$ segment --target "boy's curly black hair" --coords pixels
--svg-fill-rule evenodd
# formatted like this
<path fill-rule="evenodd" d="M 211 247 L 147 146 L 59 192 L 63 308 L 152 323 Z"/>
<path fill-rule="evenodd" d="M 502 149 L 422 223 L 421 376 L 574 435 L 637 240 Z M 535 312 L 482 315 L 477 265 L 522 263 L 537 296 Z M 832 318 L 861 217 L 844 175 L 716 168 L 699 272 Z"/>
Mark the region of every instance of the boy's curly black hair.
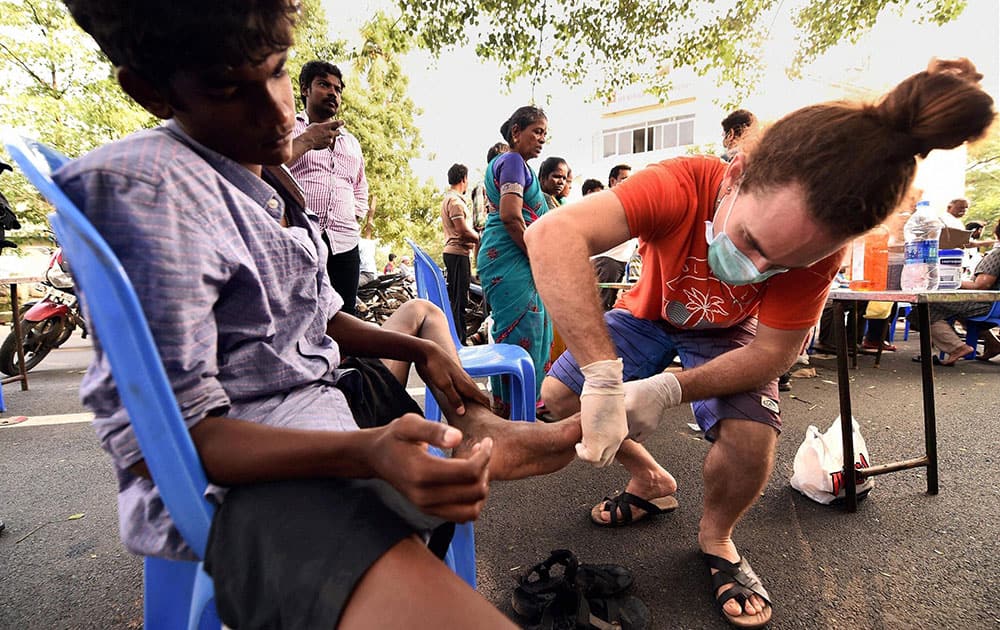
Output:
<path fill-rule="evenodd" d="M 288 48 L 293 44 L 293 28 L 300 8 L 297 0 L 163 0 L 137 2 L 133 0 L 63 0 L 77 23 L 92 36 L 114 65 L 128 67 L 155 86 L 164 88 L 177 71 L 258 63 L 271 53 Z"/>

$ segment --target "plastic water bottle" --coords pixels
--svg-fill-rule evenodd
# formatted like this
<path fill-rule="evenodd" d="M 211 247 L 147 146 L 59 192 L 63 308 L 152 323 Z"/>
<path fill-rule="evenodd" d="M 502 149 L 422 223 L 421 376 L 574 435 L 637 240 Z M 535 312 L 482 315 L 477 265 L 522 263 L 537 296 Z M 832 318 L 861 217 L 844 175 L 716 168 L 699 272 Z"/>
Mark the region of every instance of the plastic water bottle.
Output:
<path fill-rule="evenodd" d="M 901 288 L 905 291 L 927 291 L 936 290 L 939 285 L 939 255 L 938 248 L 942 222 L 931 209 L 929 201 L 922 201 L 917 204 L 916 210 L 904 226 L 904 264 L 901 276 Z"/>

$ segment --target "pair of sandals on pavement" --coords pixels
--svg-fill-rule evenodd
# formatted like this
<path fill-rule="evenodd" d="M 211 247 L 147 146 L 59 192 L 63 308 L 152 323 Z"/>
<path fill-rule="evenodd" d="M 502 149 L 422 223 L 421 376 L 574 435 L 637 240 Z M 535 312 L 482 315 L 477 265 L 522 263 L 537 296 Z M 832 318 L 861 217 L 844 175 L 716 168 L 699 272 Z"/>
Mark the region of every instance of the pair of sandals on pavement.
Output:
<path fill-rule="evenodd" d="M 547 559 L 531 568 L 519 578 L 512 596 L 512 608 L 529 622 L 525 627 L 530 630 L 566 630 L 580 628 L 603 630 L 644 630 L 649 627 L 650 617 L 648 608 L 638 597 L 626 594 L 635 581 L 632 573 L 625 567 L 613 564 L 582 564 L 570 550 L 553 550 Z"/>
<path fill-rule="evenodd" d="M 745 558 L 733 563 L 721 557 L 701 552 L 704 561 L 709 567 L 713 585 L 712 596 L 719 610 L 731 625 L 741 628 L 760 628 L 769 623 L 772 615 L 772 603 L 770 597 L 759 578 Z M 674 511 L 679 506 L 676 498 L 672 495 L 646 500 L 627 491 L 623 491 L 596 504 L 591 512 L 591 521 L 601 527 L 619 527 L 629 525 L 645 518 L 660 515 Z M 728 601 L 735 599 L 743 611 L 747 602 L 752 595 L 758 595 L 765 603 L 765 607 L 754 615 L 741 614 L 734 617 L 723 608 Z M 609 512 L 611 521 L 605 521 L 601 516 L 601 512 Z M 638 514 L 633 514 L 633 507 L 639 510 Z M 724 586 L 728 586 L 727 590 L 720 591 Z"/>

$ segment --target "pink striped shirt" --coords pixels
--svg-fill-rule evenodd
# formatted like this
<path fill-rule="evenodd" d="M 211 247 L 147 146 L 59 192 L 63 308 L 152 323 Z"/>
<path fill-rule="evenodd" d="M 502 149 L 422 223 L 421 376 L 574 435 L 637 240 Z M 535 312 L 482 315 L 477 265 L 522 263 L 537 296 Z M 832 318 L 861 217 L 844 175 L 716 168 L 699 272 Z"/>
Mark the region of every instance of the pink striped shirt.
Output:
<path fill-rule="evenodd" d="M 360 144 L 354 136 L 342 130 L 332 149 L 310 150 L 303 155 L 289 168 L 304 190 L 307 206 L 318 216 L 320 226 L 327 234 L 332 246 L 331 255 L 351 250 L 357 246 L 360 237 L 358 220 L 366 215 L 368 210 L 368 185 L 364 168 L 364 160 Z M 304 112 L 296 115 L 295 136 L 303 133 L 309 124 Z"/>

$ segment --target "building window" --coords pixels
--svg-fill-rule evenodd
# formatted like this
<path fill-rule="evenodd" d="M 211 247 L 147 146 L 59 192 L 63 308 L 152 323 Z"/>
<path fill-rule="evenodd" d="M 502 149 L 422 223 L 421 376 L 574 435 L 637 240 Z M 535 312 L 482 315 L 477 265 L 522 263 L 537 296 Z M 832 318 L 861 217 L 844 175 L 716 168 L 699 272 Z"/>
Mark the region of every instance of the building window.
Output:
<path fill-rule="evenodd" d="M 605 130 L 603 134 L 603 158 L 618 155 L 628 155 L 694 144 L 694 114 L 651 121 L 636 125 Z"/>

